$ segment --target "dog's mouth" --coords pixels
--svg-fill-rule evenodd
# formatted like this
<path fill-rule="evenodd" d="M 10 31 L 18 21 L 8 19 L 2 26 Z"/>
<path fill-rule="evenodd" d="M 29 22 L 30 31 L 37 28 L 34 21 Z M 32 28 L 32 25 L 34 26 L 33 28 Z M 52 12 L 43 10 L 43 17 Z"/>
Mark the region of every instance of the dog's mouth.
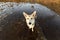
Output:
<path fill-rule="evenodd" d="M 35 25 L 35 23 L 33 23 L 29 22 L 28 24 L 27 22 L 27 26 L 28 26 L 30 30 L 31 28 L 33 32 L 34 30 L 33 29 Z"/>

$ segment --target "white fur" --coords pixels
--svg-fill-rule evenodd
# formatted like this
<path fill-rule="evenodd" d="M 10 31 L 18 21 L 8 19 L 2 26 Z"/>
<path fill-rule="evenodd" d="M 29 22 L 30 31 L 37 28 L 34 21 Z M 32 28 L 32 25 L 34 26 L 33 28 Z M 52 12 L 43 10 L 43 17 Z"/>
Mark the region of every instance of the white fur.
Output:
<path fill-rule="evenodd" d="M 29 15 L 24 12 L 23 13 L 24 16 L 26 20 L 27 26 L 30 28 L 28 29 L 32 29 L 33 32 L 34 30 L 33 29 L 35 25 L 35 23 L 36 11 L 35 11 L 30 15 Z M 29 24 L 30 23 L 32 24 Z"/>

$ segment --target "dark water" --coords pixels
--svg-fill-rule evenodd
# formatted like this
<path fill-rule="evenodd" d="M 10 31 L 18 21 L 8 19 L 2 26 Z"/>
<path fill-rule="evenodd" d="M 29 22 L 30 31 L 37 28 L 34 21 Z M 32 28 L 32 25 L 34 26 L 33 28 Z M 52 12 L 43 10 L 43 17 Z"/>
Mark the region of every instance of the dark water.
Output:
<path fill-rule="evenodd" d="M 35 4 L 25 3 L 20 3 L 19 6 L 13 6 L 11 11 L 7 11 L 8 13 L 8 15 L 7 14 L 7 12 L 4 16 L 2 16 L 2 17 L 0 21 L 0 26 L 2 29 L 0 32 L 0 40 L 45 40 L 45 36 L 47 39 L 48 40 L 59 40 L 60 38 L 59 34 L 60 35 L 59 31 L 60 32 L 59 28 L 60 30 L 60 16 L 57 16 L 57 14 L 51 10 L 47 8 L 46 7 L 39 4 Z M 29 14 L 30 14 L 34 11 L 37 11 L 37 15 L 35 28 L 33 29 L 36 31 L 32 32 L 33 31 L 29 30 L 27 26 L 26 27 L 25 19 L 22 13 L 25 12 Z M 3 14 L 5 13 L 4 11 Z M 12 12 L 12 13 L 11 14 L 11 12 Z M 2 13 L 1 12 L 1 14 L 2 14 Z M 1 15 L 0 14 L 0 16 L 1 16 Z M 8 16 L 6 16 L 5 15 L 6 15 Z M 3 19 L 2 20 L 2 18 L 3 18 Z"/>

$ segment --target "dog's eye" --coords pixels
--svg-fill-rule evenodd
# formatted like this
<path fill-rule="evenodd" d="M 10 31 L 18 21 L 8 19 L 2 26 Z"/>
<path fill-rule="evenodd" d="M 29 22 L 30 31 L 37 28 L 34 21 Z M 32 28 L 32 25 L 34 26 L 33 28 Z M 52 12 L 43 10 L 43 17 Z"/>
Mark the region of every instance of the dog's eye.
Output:
<path fill-rule="evenodd" d="M 32 17 L 31 19 L 33 19 Z"/>
<path fill-rule="evenodd" d="M 28 17 L 27 19 L 29 19 Z"/>

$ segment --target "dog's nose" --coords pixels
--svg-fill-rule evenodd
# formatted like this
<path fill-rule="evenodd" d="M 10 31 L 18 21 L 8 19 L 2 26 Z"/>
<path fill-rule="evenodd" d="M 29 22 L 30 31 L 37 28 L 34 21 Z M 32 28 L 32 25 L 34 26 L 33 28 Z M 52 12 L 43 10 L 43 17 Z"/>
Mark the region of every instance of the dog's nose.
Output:
<path fill-rule="evenodd" d="M 31 22 L 29 22 L 29 25 L 31 25 Z"/>

